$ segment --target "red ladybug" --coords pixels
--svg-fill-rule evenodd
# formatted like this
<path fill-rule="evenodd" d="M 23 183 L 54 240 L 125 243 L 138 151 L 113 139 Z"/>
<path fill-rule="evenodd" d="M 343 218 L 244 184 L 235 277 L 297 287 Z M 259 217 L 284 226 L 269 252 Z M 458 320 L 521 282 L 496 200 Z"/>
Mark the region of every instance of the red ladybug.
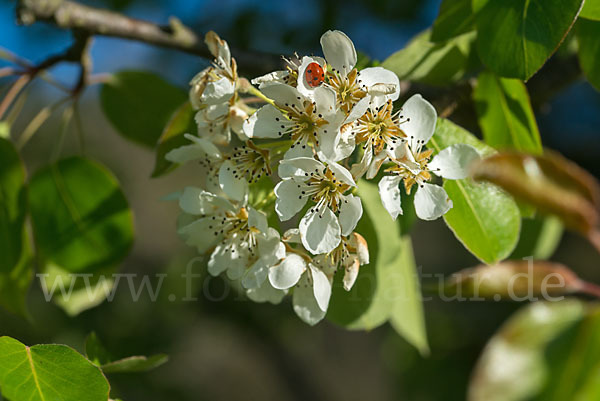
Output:
<path fill-rule="evenodd" d="M 307 82 L 310 87 L 317 87 L 323 83 L 325 77 L 323 68 L 317 63 L 313 62 L 308 65 L 305 74 L 305 78 Z"/>

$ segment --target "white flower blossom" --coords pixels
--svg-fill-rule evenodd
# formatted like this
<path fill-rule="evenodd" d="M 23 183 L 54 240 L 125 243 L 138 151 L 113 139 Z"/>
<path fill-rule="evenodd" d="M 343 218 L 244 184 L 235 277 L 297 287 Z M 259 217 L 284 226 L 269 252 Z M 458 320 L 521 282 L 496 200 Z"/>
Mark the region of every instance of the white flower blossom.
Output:
<path fill-rule="evenodd" d="M 298 213 L 309 200 L 314 204 L 300 221 L 299 228 L 303 245 L 308 250 L 314 254 L 328 253 L 339 245 L 342 235 L 348 235 L 353 231 L 362 215 L 362 204 L 359 198 L 347 192 L 357 186 L 349 171 L 339 164 L 329 161 L 327 165 L 313 158 L 305 157 L 294 158 L 280 162 L 290 167 L 291 174 L 283 178 L 275 187 L 275 193 L 277 197 L 275 208 L 279 218 L 283 221 L 288 220 Z"/>
<path fill-rule="evenodd" d="M 337 31 L 328 31 L 323 34 L 320 41 L 325 59 L 329 67 L 326 74 L 325 85 L 331 87 L 337 93 L 337 106 L 349 115 L 353 108 L 357 108 L 356 114 L 362 115 L 369 105 L 371 95 L 384 95 L 388 99 L 394 101 L 398 99 L 400 92 L 399 80 L 396 74 L 381 67 L 374 67 L 366 68 L 359 72 L 355 67 L 357 60 L 356 50 L 350 38 L 342 32 Z M 302 76 L 302 71 L 298 72 Z"/>
<path fill-rule="evenodd" d="M 248 192 L 248 185 L 259 180 L 262 176 L 271 174 L 269 162 L 269 151 L 259 148 L 249 141 L 244 145 L 236 147 L 226 154 L 222 154 L 210 141 L 187 134 L 183 135 L 194 143 L 171 150 L 166 156 L 167 160 L 177 163 L 183 163 L 194 160 L 199 160 L 206 172 L 207 189 L 214 193 L 222 191 L 229 198 L 240 202 Z"/>
<path fill-rule="evenodd" d="M 410 194 L 412 186 L 417 185 L 417 190 L 414 199 L 415 210 L 418 217 L 424 220 L 435 220 L 447 212 L 452 207 L 452 203 L 443 187 L 427 182 L 432 178 L 431 173 L 447 179 L 461 179 L 467 176 L 469 165 L 475 160 L 479 158 L 479 154 L 472 146 L 464 144 L 456 144 L 442 150 L 430 161 L 433 150 L 426 150 L 422 147 L 428 142 L 434 133 L 437 115 L 433 106 L 419 95 L 414 95 L 403 106 L 402 113 L 411 118 L 401 126 L 407 138 L 401 139 L 401 144 L 389 150 L 388 155 L 394 165 L 384 171 L 392 175 L 384 176 L 379 183 L 379 190 L 383 205 L 394 219 L 402 213 L 399 184 L 403 181 L 406 192 Z"/>
<path fill-rule="evenodd" d="M 206 105 L 213 105 L 222 104 L 227 102 L 234 96 L 237 80 L 237 68 L 235 60 L 231 55 L 227 42 L 223 41 L 215 32 L 211 31 L 205 35 L 205 41 L 211 53 L 215 58 L 212 65 L 203 70 L 194 77 L 190 82 L 190 101 L 195 109 L 200 109 Z"/>
<path fill-rule="evenodd" d="M 202 108 L 196 113 L 195 118 L 200 136 L 206 138 L 219 145 L 227 145 L 230 141 L 232 132 L 236 134 L 241 141 L 247 139 L 242 130 L 242 126 L 248 115 L 244 109 L 236 104 L 232 105 L 229 101 L 217 104 L 209 105 Z"/>
<path fill-rule="evenodd" d="M 179 199 L 179 204 L 185 215 L 197 217 L 190 221 L 184 221 L 178 229 L 179 235 L 183 238 L 187 245 L 196 247 L 200 254 L 204 254 L 212 249 L 208 263 L 208 270 L 211 275 L 216 276 L 226 271 L 227 277 L 232 280 L 242 279 L 242 283 L 249 288 L 255 288 L 261 285 L 266 277 L 268 267 L 276 263 L 285 256 L 285 249 L 280 241 L 278 232 L 268 227 L 267 218 L 264 213 L 246 205 L 242 202 L 235 204 L 224 198 L 195 187 L 186 187 Z"/>
<path fill-rule="evenodd" d="M 340 269 L 344 270 L 343 286 L 347 291 L 351 289 L 356 279 L 360 265 L 367 264 L 369 260 L 367 244 L 363 237 L 353 232 L 348 237 L 344 237 L 339 246 L 327 254 L 318 255 L 313 258 L 309 256 L 301 250 L 290 250 L 283 261 L 269 269 L 269 282 L 273 288 L 286 291 L 293 288 L 293 306 L 296 313 L 302 320 L 311 325 L 318 323 L 326 315 L 332 290 L 333 275 Z M 298 229 L 291 229 L 286 232 L 283 239 L 288 243 L 299 243 L 301 236 Z"/>

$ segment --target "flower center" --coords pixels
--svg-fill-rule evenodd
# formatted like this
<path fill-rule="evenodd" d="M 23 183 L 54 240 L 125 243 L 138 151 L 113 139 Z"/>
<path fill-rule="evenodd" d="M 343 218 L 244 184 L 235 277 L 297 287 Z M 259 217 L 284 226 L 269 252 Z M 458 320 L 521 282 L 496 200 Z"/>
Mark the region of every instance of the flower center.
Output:
<path fill-rule="evenodd" d="M 343 200 L 343 195 L 350 187 L 350 186 L 337 179 L 334 174 L 330 169 L 326 169 L 325 173 L 318 171 L 315 173 L 311 173 L 311 176 L 304 185 L 302 194 L 311 198 L 312 201 L 316 203 L 315 210 L 321 210 L 326 207 L 330 207 L 333 212 L 337 212 Z"/>
<path fill-rule="evenodd" d="M 429 150 L 420 151 L 413 155 L 414 157 L 414 162 L 406 157 L 400 160 L 393 160 L 395 165 L 385 170 L 386 172 L 390 172 L 399 176 L 402 177 L 407 194 L 410 194 L 413 184 L 421 185 L 431 179 L 431 175 L 427 167 L 429 161 L 434 150 L 429 149 Z M 412 152 L 409 147 L 407 151 Z"/>
<path fill-rule="evenodd" d="M 296 105 L 286 105 L 285 109 L 288 117 L 291 124 L 286 125 L 282 124 L 281 127 L 283 131 L 279 131 L 279 136 L 286 134 L 290 134 L 293 143 L 292 147 L 300 144 L 304 149 L 308 143 L 312 143 L 316 146 L 319 146 L 318 134 L 318 130 L 329 123 L 323 118 L 322 114 L 318 114 L 316 110 L 316 105 L 314 102 L 304 101 L 301 109 Z"/>
<path fill-rule="evenodd" d="M 337 93 L 337 105 L 347 114 L 349 114 L 354 105 L 361 99 L 366 96 L 366 92 L 360 86 L 361 81 L 358 78 L 359 75 L 358 70 L 354 69 L 347 75 L 343 77 L 339 72 L 327 71 L 326 76 L 326 83 Z"/>
<path fill-rule="evenodd" d="M 404 132 L 400 129 L 399 112 L 393 113 L 393 108 L 392 101 L 388 100 L 385 104 L 373 110 L 369 108 L 365 114 L 356 121 L 356 144 L 364 143 L 363 149 L 372 148 L 376 153 L 380 153 L 384 148 L 386 144 L 395 144 L 398 139 L 406 136 Z"/>
<path fill-rule="evenodd" d="M 216 216 L 212 216 L 213 224 L 208 226 L 215 236 L 223 235 L 224 239 L 223 242 L 229 242 L 229 247 L 232 252 L 236 249 L 233 246 L 234 242 L 238 244 L 243 243 L 249 250 L 252 255 L 257 244 L 257 240 L 256 235 L 260 232 L 254 227 L 250 227 L 248 223 L 248 212 L 246 208 L 241 208 L 237 213 L 229 212 Z"/>
<path fill-rule="evenodd" d="M 265 174 L 270 176 L 271 172 L 269 161 L 269 151 L 257 147 L 250 141 L 248 141 L 246 146 L 236 147 L 231 155 L 226 157 L 226 159 L 231 161 L 234 167 L 233 173 L 235 178 L 243 177 L 250 183 L 256 182 Z"/>

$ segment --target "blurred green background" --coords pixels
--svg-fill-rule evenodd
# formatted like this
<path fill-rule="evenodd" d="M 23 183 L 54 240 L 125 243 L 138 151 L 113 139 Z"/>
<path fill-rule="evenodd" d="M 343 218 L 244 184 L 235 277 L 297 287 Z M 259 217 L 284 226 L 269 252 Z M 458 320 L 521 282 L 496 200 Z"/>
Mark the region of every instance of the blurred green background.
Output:
<path fill-rule="evenodd" d="M 97 88 L 91 88 L 83 96 L 82 111 L 87 156 L 106 164 L 117 176 L 135 214 L 136 237 L 134 249 L 124 263 L 120 272 L 144 274 L 169 273 L 157 303 L 144 296 L 132 303 L 127 286 L 121 285 L 114 299 L 71 319 L 54 304 L 45 302 L 38 284 L 33 286 L 29 299 L 30 321 L 0 312 L 0 335 L 10 335 L 27 344 L 64 343 L 82 351 L 85 336 L 93 330 L 115 356 L 165 352 L 171 361 L 154 371 L 142 374 L 109 376 L 115 394 L 127 401 L 140 400 L 464 400 L 471 371 L 487 340 L 520 304 L 505 302 L 444 302 L 435 296 L 424 302 L 431 356 L 422 357 L 387 325 L 370 332 L 350 332 L 325 321 L 311 329 L 294 315 L 289 300 L 279 307 L 242 301 L 221 279 L 195 279 L 196 302 L 169 301 L 169 293 L 181 300 L 186 290 L 180 275 L 194 254 L 179 241 L 174 230 L 178 207 L 159 198 L 194 182 L 195 168 L 189 165 L 163 178 L 149 179 L 154 163 L 154 153 L 129 142 L 115 133 L 99 109 Z M 431 25 L 437 14 L 439 0 L 304 1 L 272 0 L 125 1 L 109 0 L 86 3 L 118 10 L 136 17 L 164 23 L 169 15 L 176 15 L 198 32 L 214 30 L 234 47 L 281 53 L 319 53 L 319 37 L 326 29 L 342 29 L 353 39 L 358 50 L 375 59 L 382 59 L 404 46 L 411 37 Z M 596 154 L 600 146 L 600 95 L 582 80 L 563 90 L 555 99 L 536 110 L 544 145 L 564 154 L 598 176 L 600 164 Z M 129 69 L 150 69 L 182 87 L 208 62 L 192 56 L 117 39 L 97 38 L 92 49 L 95 73 Z M 447 275 L 478 263 L 457 241 L 441 219 L 435 222 L 417 222 L 412 232 L 416 261 L 424 273 Z M 65 48 L 71 41 L 69 33 L 39 23 L 30 27 L 17 27 L 14 20 L 14 2 L 0 0 L 0 45 L 34 62 Z M 552 259 L 567 264 L 585 280 L 600 282 L 597 256 L 588 244 L 572 234 L 566 234 Z M 29 173 L 49 161 L 49 152 L 57 136 L 59 117 L 54 115 L 23 151 Z M 13 129 L 21 131 L 39 109 L 57 99 L 58 92 L 39 82 L 31 88 L 25 108 Z M 77 78 L 76 69 L 62 65 L 52 70 L 62 82 L 71 83 Z M 78 153 L 76 136 L 70 132 L 63 155 Z M 0 80 L 2 91 L 8 81 Z"/>

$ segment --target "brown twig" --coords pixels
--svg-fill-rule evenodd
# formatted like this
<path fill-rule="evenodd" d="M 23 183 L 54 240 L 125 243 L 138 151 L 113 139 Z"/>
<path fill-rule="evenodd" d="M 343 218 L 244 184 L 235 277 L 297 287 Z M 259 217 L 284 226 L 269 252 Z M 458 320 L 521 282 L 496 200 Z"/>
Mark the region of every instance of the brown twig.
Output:
<path fill-rule="evenodd" d="M 0 120 L 3 116 L 8 109 L 14 100 L 31 79 L 31 75 L 22 75 L 14 82 L 10 88 L 5 96 L 0 103 Z"/>
<path fill-rule="evenodd" d="M 17 10 L 17 16 L 20 23 L 28 25 L 38 21 L 48 22 L 61 28 L 84 32 L 90 35 L 101 35 L 129 39 L 198 55 L 202 57 L 212 59 L 212 55 L 203 40 L 175 17 L 171 17 L 167 26 L 160 26 L 153 23 L 128 17 L 116 12 L 87 6 L 72 1 L 62 0 L 19 0 Z M 267 53 L 242 51 L 238 49 L 231 49 L 238 64 L 242 69 L 261 73 L 281 68 L 283 63 L 281 59 L 277 56 Z"/>

